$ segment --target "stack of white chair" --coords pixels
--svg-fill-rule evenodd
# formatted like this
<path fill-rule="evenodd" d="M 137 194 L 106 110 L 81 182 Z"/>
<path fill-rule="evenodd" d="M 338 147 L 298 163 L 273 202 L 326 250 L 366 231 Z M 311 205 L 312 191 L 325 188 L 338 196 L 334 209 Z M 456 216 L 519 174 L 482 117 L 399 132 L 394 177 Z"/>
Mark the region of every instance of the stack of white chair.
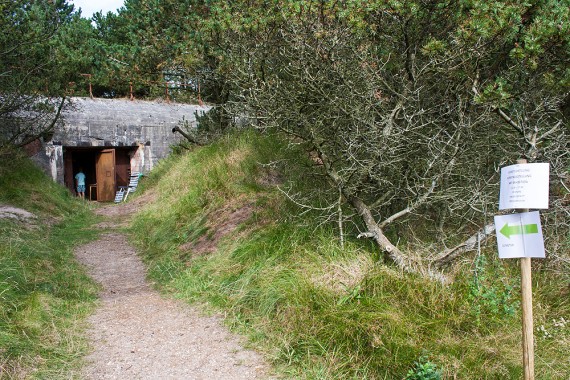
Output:
<path fill-rule="evenodd" d="M 125 202 L 129 194 L 130 193 L 135 191 L 138 185 L 139 180 L 140 176 L 139 173 L 132 173 L 130 177 L 129 185 L 128 185 L 125 196 L 124 195 L 124 200 Z"/>
<path fill-rule="evenodd" d="M 114 202 L 119 203 L 126 200 L 129 194 L 135 191 L 138 185 L 140 174 L 138 173 L 132 173 L 130 177 L 130 180 L 128 186 L 119 186 L 119 188 L 116 194 Z"/>

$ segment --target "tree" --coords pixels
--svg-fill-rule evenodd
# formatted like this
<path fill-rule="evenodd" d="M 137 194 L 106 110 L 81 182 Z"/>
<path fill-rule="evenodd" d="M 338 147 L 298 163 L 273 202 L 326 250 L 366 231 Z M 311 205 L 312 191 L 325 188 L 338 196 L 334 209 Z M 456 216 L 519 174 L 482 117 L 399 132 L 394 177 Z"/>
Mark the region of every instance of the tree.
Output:
<path fill-rule="evenodd" d="M 413 270 L 409 257 L 395 245 L 386 232 L 393 224 L 403 221 L 426 226 L 445 243 L 457 243 L 457 232 L 469 236 L 486 225 L 496 211 L 498 188 L 498 167 L 525 154 L 530 160 L 547 159 L 553 166 L 553 182 L 568 188 L 568 76 L 568 2 L 543 2 L 533 5 L 500 2 L 398 1 L 370 1 L 365 4 L 312 1 L 267 3 L 233 2 L 217 15 L 220 49 L 224 54 L 218 70 L 226 75 L 233 92 L 224 108 L 236 118 L 247 116 L 259 127 L 277 129 L 304 145 L 314 158 L 316 175 L 325 175 L 330 183 L 329 205 L 318 207 L 331 213 L 342 209 L 332 205 L 340 200 L 350 205 L 363 220 L 365 230 L 359 235 L 373 238 L 387 255 L 402 268 Z M 447 249 L 436 262 L 441 264 L 451 258 Z M 451 227 L 455 232 L 452 237 L 443 233 Z"/>
<path fill-rule="evenodd" d="M 53 132 L 65 103 L 66 93 L 71 77 L 67 69 L 72 53 L 61 50 L 66 41 L 61 40 L 63 27 L 74 21 L 73 7 L 64 0 L 50 1 L 15 0 L 0 3 L 1 18 L 0 23 L 3 32 L 0 38 L 0 96 L 2 100 L 0 107 L 0 121 L 2 128 L 0 135 L 0 147 L 11 145 L 22 146 L 40 137 L 49 137 Z"/>
<path fill-rule="evenodd" d="M 129 94 L 129 82 L 138 96 L 164 95 L 165 82 L 170 81 L 171 92 L 177 92 L 178 98 L 189 101 L 196 86 L 193 80 L 195 76 L 193 59 L 198 56 L 191 51 L 197 40 L 195 31 L 201 15 L 205 10 L 200 1 L 148 0 L 127 0 L 117 14 L 109 12 L 105 15 L 98 13 L 94 15 L 100 52 L 94 72 L 94 79 L 98 87 L 114 96 L 124 96 Z"/>

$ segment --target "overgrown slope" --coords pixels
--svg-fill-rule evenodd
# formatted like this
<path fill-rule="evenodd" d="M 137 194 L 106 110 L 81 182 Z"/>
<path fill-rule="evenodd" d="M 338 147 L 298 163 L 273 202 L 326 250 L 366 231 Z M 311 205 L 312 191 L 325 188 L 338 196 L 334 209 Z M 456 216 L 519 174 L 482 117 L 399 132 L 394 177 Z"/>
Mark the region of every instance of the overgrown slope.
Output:
<path fill-rule="evenodd" d="M 15 214 L 0 211 L 0 378 L 66 378 L 77 377 L 77 369 L 86 346 L 81 336 L 82 320 L 92 308 L 96 295 L 96 287 L 75 262 L 72 252 L 74 246 L 94 237 L 94 233 L 86 228 L 91 222 L 91 213 L 85 203 L 72 198 L 67 190 L 56 184 L 28 160 L 17 153 L 4 151 L 0 159 L 0 209 L 5 210 L 15 210 L 26 215 L 14 219 Z"/>
<path fill-rule="evenodd" d="M 321 379 L 402 379 L 420 367 L 440 369 L 444 378 L 477 379 L 514 379 L 522 377 L 520 340 L 519 273 L 517 261 L 497 260 L 496 248 L 491 244 L 476 255 L 469 256 L 454 269 L 455 281 L 447 285 L 397 271 L 380 261 L 373 245 L 355 239 L 351 230 L 342 248 L 333 223 L 323 223 L 312 213 L 289 201 L 276 185 L 288 188 L 290 179 L 298 185 L 291 192 L 320 186 L 317 179 L 307 177 L 293 145 L 283 144 L 273 137 L 248 132 L 187 153 L 173 156 L 154 170 L 142 186 L 155 197 L 136 218 L 132 231 L 143 252 L 152 277 L 161 284 L 164 290 L 188 301 L 204 303 L 224 312 L 230 325 L 251 337 L 251 341 L 269 356 L 281 371 L 292 378 Z M 570 323 L 568 275 L 543 271 L 537 262 L 535 274 L 536 373 L 543 379 L 565 379 L 570 377 Z"/>

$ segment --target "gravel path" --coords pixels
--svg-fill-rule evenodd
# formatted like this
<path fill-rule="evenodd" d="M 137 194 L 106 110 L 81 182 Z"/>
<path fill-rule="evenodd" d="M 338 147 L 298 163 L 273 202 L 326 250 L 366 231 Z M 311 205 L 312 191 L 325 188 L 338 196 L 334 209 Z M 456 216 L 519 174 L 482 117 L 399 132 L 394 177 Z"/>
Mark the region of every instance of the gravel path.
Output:
<path fill-rule="evenodd" d="M 164 299 L 146 283 L 144 266 L 124 235 L 112 229 L 113 225 L 120 225 L 122 213 L 119 206 L 109 206 L 98 210 L 102 214 L 110 216 L 114 219 L 99 225 L 106 231 L 98 240 L 80 247 L 76 251 L 77 259 L 87 267 L 90 275 L 103 286 L 100 306 L 90 318 L 88 334 L 93 350 L 86 359 L 87 363 L 83 372 L 84 379 L 231 379 L 268 379 L 268 366 L 257 353 L 245 349 L 240 345 L 238 337 L 231 335 L 222 324 L 220 317 L 209 317 L 178 301 Z"/>

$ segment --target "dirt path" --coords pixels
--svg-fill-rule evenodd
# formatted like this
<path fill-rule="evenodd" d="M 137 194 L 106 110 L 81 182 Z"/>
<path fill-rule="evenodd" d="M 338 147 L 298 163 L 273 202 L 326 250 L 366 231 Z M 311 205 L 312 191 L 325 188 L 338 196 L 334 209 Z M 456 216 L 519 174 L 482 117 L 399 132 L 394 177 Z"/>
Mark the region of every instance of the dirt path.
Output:
<path fill-rule="evenodd" d="M 229 379 L 268 379 L 267 366 L 259 355 L 242 347 L 237 337 L 230 334 L 222 324 L 219 317 L 207 317 L 181 302 L 164 299 L 146 283 L 144 266 L 124 235 L 112 229 L 125 222 L 126 218 L 137 206 L 129 203 L 119 206 L 109 206 L 99 209 L 98 213 L 110 217 L 98 226 L 106 231 L 99 240 L 80 247 L 76 251 L 76 256 L 88 269 L 91 276 L 102 285 L 101 305 L 89 319 L 90 326 L 88 334 L 93 350 L 87 358 L 87 364 L 83 372 L 83 378 L 88 379 Z"/>

